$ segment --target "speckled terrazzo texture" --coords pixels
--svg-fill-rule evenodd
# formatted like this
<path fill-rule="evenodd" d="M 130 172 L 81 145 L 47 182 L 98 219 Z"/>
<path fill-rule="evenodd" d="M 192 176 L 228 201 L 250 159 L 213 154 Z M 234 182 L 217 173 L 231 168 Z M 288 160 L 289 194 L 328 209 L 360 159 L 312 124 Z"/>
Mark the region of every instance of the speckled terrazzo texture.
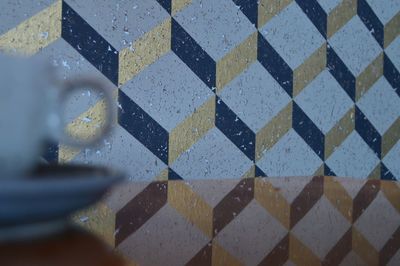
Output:
<path fill-rule="evenodd" d="M 76 215 L 80 223 L 101 235 L 122 254 L 135 265 L 328 265 L 400 265 L 400 187 L 398 182 L 379 180 L 361 180 L 345 178 L 317 176 L 319 177 L 275 178 L 258 178 L 178 181 L 128 182 L 119 186 L 96 209 Z"/>
<path fill-rule="evenodd" d="M 1 1 L 0 48 L 51 59 L 64 78 L 88 74 L 98 77 L 114 91 L 118 102 L 118 122 L 114 127 L 114 133 L 96 148 L 79 150 L 55 144 L 51 145 L 44 156 L 49 161 L 102 164 L 125 170 L 131 180 L 216 179 L 262 176 L 334 175 L 346 177 L 400 179 L 400 56 L 400 1 L 347 0 L 327 1 L 215 0 L 81 1 Z M 88 137 L 95 133 L 102 116 L 100 98 L 86 90 L 72 98 L 68 105 L 68 131 Z"/>

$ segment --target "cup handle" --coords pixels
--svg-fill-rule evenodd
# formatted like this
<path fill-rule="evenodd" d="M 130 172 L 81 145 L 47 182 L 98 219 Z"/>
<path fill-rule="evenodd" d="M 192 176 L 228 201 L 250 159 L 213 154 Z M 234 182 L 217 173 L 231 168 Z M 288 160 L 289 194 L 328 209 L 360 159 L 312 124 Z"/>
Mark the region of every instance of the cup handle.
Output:
<path fill-rule="evenodd" d="M 105 84 L 93 78 L 77 78 L 79 79 L 65 80 L 61 85 L 61 91 L 58 96 L 59 96 L 59 107 L 64 106 L 64 102 L 72 92 L 83 89 L 84 88 L 88 88 L 102 96 L 106 106 L 105 111 L 105 120 L 103 124 L 102 129 L 99 134 L 89 139 L 78 139 L 74 138 L 67 133 L 64 129 L 60 130 L 59 139 L 60 143 L 68 146 L 80 148 L 93 146 L 99 143 L 106 135 L 110 133 L 115 120 L 116 112 L 116 105 L 110 88 L 106 87 Z M 65 127 L 65 123 L 60 123 L 61 127 Z M 63 116 L 60 114 L 61 122 Z"/>

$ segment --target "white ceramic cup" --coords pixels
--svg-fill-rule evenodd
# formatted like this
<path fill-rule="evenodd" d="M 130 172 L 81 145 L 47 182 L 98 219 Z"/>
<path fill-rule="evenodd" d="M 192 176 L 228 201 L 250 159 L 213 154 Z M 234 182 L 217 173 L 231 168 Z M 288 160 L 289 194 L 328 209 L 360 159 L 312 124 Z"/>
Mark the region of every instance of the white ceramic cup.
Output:
<path fill-rule="evenodd" d="M 21 176 L 34 167 L 43 151 L 46 142 L 55 141 L 73 147 L 87 147 L 98 143 L 110 130 L 114 119 L 115 109 L 115 104 L 109 88 L 102 83 L 93 78 L 81 78 L 73 80 L 65 80 L 57 81 L 56 76 L 52 69 L 42 61 L 31 58 L 25 58 L 0 54 L 0 178 L 11 178 Z M 65 126 L 62 113 L 65 100 L 69 94 L 85 88 L 93 90 L 104 97 L 106 104 L 106 119 L 99 134 L 91 139 L 85 140 L 74 139 L 65 132 Z"/>

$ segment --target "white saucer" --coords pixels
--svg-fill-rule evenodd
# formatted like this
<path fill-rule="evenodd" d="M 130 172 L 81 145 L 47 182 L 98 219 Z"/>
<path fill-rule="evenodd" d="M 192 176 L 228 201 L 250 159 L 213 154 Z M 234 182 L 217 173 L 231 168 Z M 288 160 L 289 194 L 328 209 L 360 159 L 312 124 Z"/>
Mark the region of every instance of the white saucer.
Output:
<path fill-rule="evenodd" d="M 25 238 L 30 238 L 53 233 L 62 229 L 70 214 L 75 211 L 88 206 L 100 199 L 113 184 L 123 179 L 123 174 L 104 168 L 73 165 L 65 166 L 41 166 L 32 174 L 25 177 L 9 179 L 5 178 L 0 178 L 0 241 L 10 241 Z"/>

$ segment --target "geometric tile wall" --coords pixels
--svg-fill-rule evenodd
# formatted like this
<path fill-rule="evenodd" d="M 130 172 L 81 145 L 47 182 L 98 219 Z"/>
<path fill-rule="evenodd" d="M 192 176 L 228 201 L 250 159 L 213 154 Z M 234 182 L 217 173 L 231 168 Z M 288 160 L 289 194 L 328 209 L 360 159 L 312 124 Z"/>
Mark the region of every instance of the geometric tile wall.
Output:
<path fill-rule="evenodd" d="M 114 133 L 96 148 L 77 150 L 54 143 L 49 144 L 44 156 L 48 161 L 102 164 L 125 170 L 131 180 L 155 180 L 235 178 L 262 176 L 297 176 L 328 175 L 361 178 L 399 179 L 400 172 L 400 0 L 354 0 L 248 0 L 171 0 L 127 1 L 28 0 L 21 2 L 1 1 L 0 49 L 49 59 L 64 78 L 90 74 L 103 80 L 115 93 L 118 104 L 118 120 L 114 127 Z M 89 138 L 102 123 L 102 99 L 87 91 L 75 97 L 68 105 L 68 131 Z"/>
<path fill-rule="evenodd" d="M 100 233 L 129 261 L 134 265 L 335 265 L 400 265 L 400 187 L 398 183 L 390 181 L 317 176 L 292 178 L 288 177 L 204 180 L 179 180 L 144 182 L 129 182 L 116 189 L 117 193 L 113 193 L 94 211 L 85 214 L 85 225 Z"/>

